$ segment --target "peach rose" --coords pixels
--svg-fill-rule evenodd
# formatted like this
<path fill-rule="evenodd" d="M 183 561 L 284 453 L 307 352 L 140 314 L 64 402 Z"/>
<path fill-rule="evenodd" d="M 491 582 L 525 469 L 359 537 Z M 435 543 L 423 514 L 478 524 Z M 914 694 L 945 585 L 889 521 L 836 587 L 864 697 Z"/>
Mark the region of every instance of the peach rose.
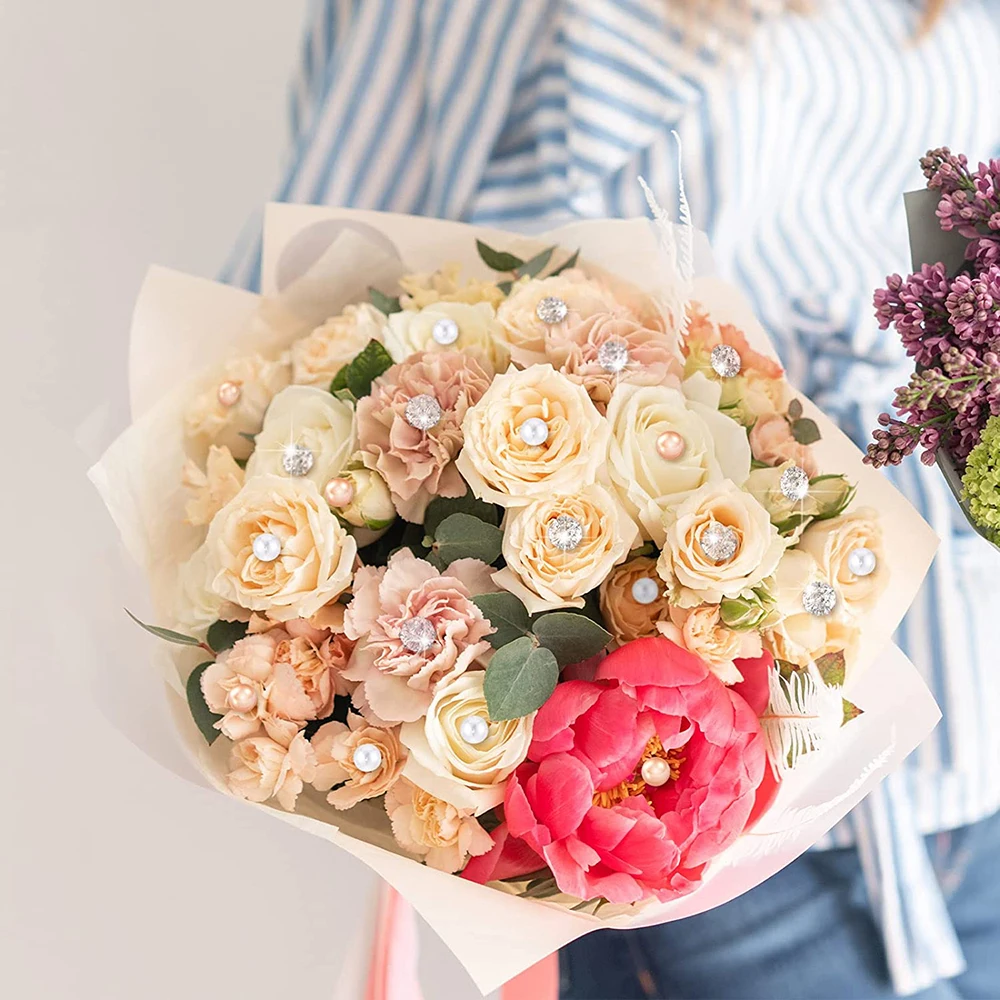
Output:
<path fill-rule="evenodd" d="M 503 801 L 506 779 L 526 757 L 532 736 L 533 715 L 491 723 L 483 689 L 484 670 L 470 670 L 439 686 L 423 720 L 405 723 L 401 728 L 400 739 L 410 752 L 403 775 L 422 788 L 461 809 L 468 809 L 479 815 Z M 473 744 L 464 739 L 461 733 L 462 722 L 475 716 L 487 723 L 487 734 L 481 742 Z"/>
<path fill-rule="evenodd" d="M 598 313 L 576 322 L 565 322 L 548 328 L 545 341 L 546 356 L 553 365 L 573 380 L 583 385 L 599 410 L 604 413 L 616 387 L 620 384 L 680 386 L 683 370 L 679 355 L 676 335 L 660 329 L 650 329 L 619 308 L 616 312 Z M 601 347 L 608 343 L 625 345 L 629 359 L 621 371 L 609 371 L 599 361 Z"/>
<path fill-rule="evenodd" d="M 471 597 L 494 589 L 489 578 L 489 567 L 475 559 L 463 559 L 451 564 L 441 574 L 429 563 L 415 557 L 409 549 L 400 549 L 390 559 L 387 567 L 362 567 L 356 574 L 352 600 L 344 617 L 347 636 L 360 641 L 343 676 L 362 685 L 363 691 L 355 693 L 355 704 L 363 696 L 365 706 L 380 719 L 390 723 L 415 721 L 425 715 L 438 685 L 464 672 L 490 645 L 484 638 L 494 630 L 473 602 Z M 420 632 L 411 635 L 416 620 L 427 634 L 428 645 L 420 649 Z"/>
<path fill-rule="evenodd" d="M 318 765 L 312 783 L 319 791 L 327 791 L 335 785 L 339 786 L 329 793 L 326 800 L 338 810 L 349 809 L 361 801 L 380 796 L 390 789 L 401 776 L 406 759 L 406 753 L 398 738 L 398 730 L 369 726 L 360 715 L 349 713 L 347 725 L 334 721 L 322 725 L 311 738 Z M 381 762 L 375 770 L 363 771 L 355 763 L 354 756 L 358 748 L 367 745 L 374 746 L 379 752 Z"/>
<path fill-rule="evenodd" d="M 790 424 L 782 414 L 770 414 L 759 418 L 750 431 L 749 438 L 751 450 L 755 459 L 768 465 L 779 465 L 786 462 L 792 462 L 804 469 L 810 477 L 817 475 L 817 467 L 811 447 L 795 441 Z"/>
<path fill-rule="evenodd" d="M 656 571 L 656 559 L 645 556 L 637 556 L 613 569 L 600 588 L 600 608 L 606 626 L 618 642 L 622 644 L 641 637 L 655 634 L 657 622 L 667 616 L 669 604 L 665 594 L 663 584 Z M 657 596 L 651 603 L 642 604 L 633 597 L 633 586 L 640 580 L 651 580 L 657 589 Z"/>
<path fill-rule="evenodd" d="M 371 340 L 382 341 L 386 317 L 372 305 L 364 303 L 346 307 L 340 315 L 328 319 L 308 335 L 295 341 L 291 348 L 292 383 L 327 389 L 340 369 L 354 359 Z"/>
<path fill-rule="evenodd" d="M 445 264 L 435 272 L 422 274 L 418 273 L 402 276 L 398 282 L 403 291 L 399 299 L 404 310 L 419 310 L 436 303 L 455 302 L 474 304 L 481 302 L 489 303 L 495 310 L 507 297 L 494 281 L 486 281 L 470 278 L 464 284 L 460 283 L 461 264 L 453 262 Z"/>
<path fill-rule="evenodd" d="M 845 610 L 855 615 L 862 615 L 872 610 L 887 586 L 889 574 L 882 534 L 877 512 L 869 508 L 861 508 L 850 513 L 815 523 L 806 530 L 799 544 L 800 550 L 807 552 L 816 560 L 821 578 L 834 586 Z M 875 557 L 875 570 L 867 575 L 857 575 L 851 571 L 849 564 L 851 553 L 860 548 L 868 549 Z"/>
<path fill-rule="evenodd" d="M 469 408 L 479 401 L 489 386 L 489 377 L 477 361 L 458 352 L 430 352 L 415 355 L 389 369 L 373 383 L 371 394 L 358 402 L 357 419 L 361 458 L 366 467 L 379 472 L 387 483 L 397 510 L 407 520 L 421 522 L 430 499 L 436 496 L 456 497 L 465 494 L 465 485 L 453 461 L 463 445 L 463 422 Z M 409 425 L 405 416 L 407 406 L 413 397 L 429 395 L 436 399 L 441 409 L 441 417 L 437 424 L 425 430 Z"/>
<path fill-rule="evenodd" d="M 313 780 L 316 765 L 315 756 L 309 743 L 301 733 L 297 733 L 287 745 L 265 736 L 250 737 L 234 744 L 232 748 L 230 770 L 226 777 L 228 787 L 235 795 L 253 802 L 262 803 L 275 796 L 286 811 L 294 811 L 297 798 L 306 782 Z"/>
<path fill-rule="evenodd" d="M 716 484 L 708 484 L 695 491 L 669 513 L 665 541 L 657 565 L 658 571 L 671 590 L 672 603 L 682 607 L 693 607 L 703 603 L 718 604 L 725 597 L 736 597 L 758 585 L 776 569 L 786 545 L 761 504 L 729 480 Z M 715 531 L 718 524 L 735 533 L 736 545 L 732 558 L 721 561 L 713 559 L 702 547 L 706 531 Z"/>
<path fill-rule="evenodd" d="M 387 349 L 395 362 L 402 362 L 413 354 L 425 352 L 459 352 L 475 358 L 486 372 L 492 375 L 507 368 L 510 358 L 509 351 L 500 338 L 500 330 L 493 307 L 488 303 L 439 302 L 417 310 L 405 310 L 389 315 L 385 336 Z M 451 345 L 441 345 L 434 338 L 435 326 L 441 322 L 453 324 L 457 331 L 457 338 Z"/>
<path fill-rule="evenodd" d="M 506 507 L 521 506 L 554 493 L 570 493 L 593 484 L 605 459 L 609 431 L 608 424 L 591 403 L 585 389 L 546 363 L 520 371 L 512 368 L 504 375 L 497 376 L 477 404 L 469 409 L 461 426 L 466 443 L 455 465 L 477 497 Z M 528 444 L 521 436 L 523 424 L 530 419 L 545 423 L 546 438 L 541 444 Z"/>
<path fill-rule="evenodd" d="M 562 607 L 584 607 L 583 595 L 598 587 L 614 566 L 623 561 L 639 539 L 638 529 L 616 497 L 603 485 L 595 484 L 572 494 L 556 494 L 507 511 L 504 521 L 503 554 L 507 566 L 493 574 L 494 583 L 518 597 L 531 614 Z M 559 517 L 570 518 L 582 527 L 582 537 L 575 549 L 563 550 L 549 541 L 548 532 Z"/>
<path fill-rule="evenodd" d="M 243 485 L 244 471 L 233 458 L 228 448 L 212 445 L 209 449 L 204 472 L 193 459 L 187 459 L 182 470 L 182 484 L 193 494 L 185 506 L 187 524 L 198 526 L 208 524 L 217 512 L 237 494 Z"/>
<path fill-rule="evenodd" d="M 209 528 L 206 544 L 216 573 L 212 585 L 218 595 L 242 607 L 265 612 L 273 620 L 282 621 L 299 617 L 308 618 L 349 588 L 357 549 L 354 539 L 342 527 L 310 478 L 263 475 L 249 480 L 237 496 L 217 514 Z M 269 561 L 257 557 L 253 542 L 262 535 L 268 535 L 280 542 L 280 553 Z"/>
<path fill-rule="evenodd" d="M 260 430 L 265 412 L 275 394 L 290 383 L 290 365 L 286 359 L 270 360 L 257 354 L 229 361 L 214 381 L 193 399 L 185 414 L 184 431 L 190 443 L 204 455 L 212 444 L 227 447 L 235 458 L 247 458 L 252 450 L 252 444 L 244 435 L 254 435 Z M 231 406 L 224 405 L 219 398 L 219 386 L 224 382 L 232 382 L 240 387 L 239 399 Z"/>
<path fill-rule="evenodd" d="M 403 849 L 424 859 L 428 866 L 450 873 L 458 872 L 464 867 L 469 857 L 485 854 L 494 847 L 492 839 L 468 810 L 462 810 L 426 792 L 404 778 L 390 789 L 386 796 L 385 804 L 395 838 Z"/>
<path fill-rule="evenodd" d="M 754 659 L 762 655 L 762 644 L 760 636 L 756 631 L 738 632 L 728 628 L 721 622 L 719 605 L 703 605 L 690 609 L 670 607 L 669 620 L 657 622 L 656 629 L 672 641 L 700 658 L 720 681 L 728 685 L 740 683 L 744 678 L 734 661 L 738 659 Z"/>

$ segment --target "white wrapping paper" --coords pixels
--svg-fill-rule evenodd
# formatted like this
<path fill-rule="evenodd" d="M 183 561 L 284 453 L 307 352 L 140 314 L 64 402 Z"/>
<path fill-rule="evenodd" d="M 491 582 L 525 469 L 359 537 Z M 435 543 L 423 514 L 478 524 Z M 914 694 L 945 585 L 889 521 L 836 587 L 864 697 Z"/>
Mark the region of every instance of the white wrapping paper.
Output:
<path fill-rule="evenodd" d="M 132 327 L 130 377 L 133 422 L 89 473 L 120 530 L 125 546 L 150 581 L 155 623 L 170 626 L 177 567 L 201 541 L 202 532 L 184 525 L 179 471 L 183 461 L 182 412 L 193 390 L 217 379 L 216 368 L 228 356 L 283 348 L 350 302 L 364 300 L 369 284 L 388 290 L 403 271 L 431 271 L 447 261 L 460 261 L 465 276 L 491 277 L 475 252 L 475 238 L 525 256 L 554 242 L 570 251 L 581 248 L 581 263 L 613 272 L 654 294 L 669 281 L 654 229 L 646 220 L 579 222 L 535 240 L 440 220 L 319 207 L 271 205 L 266 212 L 261 297 L 160 268 L 151 269 L 141 290 Z M 805 413 L 817 421 L 823 436 L 815 451 L 821 469 L 845 473 L 858 486 L 857 503 L 880 511 L 892 581 L 875 612 L 867 619 L 856 670 L 849 675 L 844 695 L 865 711 L 814 755 L 807 755 L 783 782 L 775 802 L 757 826 L 713 862 L 700 889 L 683 899 L 647 906 L 633 915 L 603 919 L 503 893 L 423 866 L 398 852 L 379 806 L 367 802 L 348 813 L 337 813 L 317 794 L 303 793 L 295 815 L 267 805 L 247 805 L 327 840 L 361 859 L 395 887 L 443 938 L 485 994 L 566 943 L 599 927 L 648 925 L 702 912 L 745 892 L 793 860 L 841 818 L 929 733 L 941 714 L 915 669 L 890 639 L 926 572 L 938 542 L 929 528 L 883 475 L 861 463 L 861 452 L 805 399 Z M 208 748 L 189 717 L 182 680 L 203 657 L 197 649 L 150 642 L 180 739 L 207 782 L 223 791 L 229 741 Z M 775 353 L 744 299 L 706 271 L 706 244 L 696 246 L 700 269 L 691 294 L 718 320 L 738 324 L 757 351 Z M 168 749 L 147 744 L 142 748 L 159 759 L 169 758 Z"/>

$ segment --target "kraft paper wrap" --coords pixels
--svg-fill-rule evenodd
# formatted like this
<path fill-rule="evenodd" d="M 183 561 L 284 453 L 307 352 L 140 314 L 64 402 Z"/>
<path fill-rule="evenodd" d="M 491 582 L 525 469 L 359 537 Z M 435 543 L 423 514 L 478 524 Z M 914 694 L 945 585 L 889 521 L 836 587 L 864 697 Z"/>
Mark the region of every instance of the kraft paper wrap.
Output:
<path fill-rule="evenodd" d="M 133 422 L 89 472 L 120 531 L 126 549 L 147 575 L 152 598 L 151 621 L 170 627 L 177 567 L 201 542 L 205 531 L 183 524 L 184 495 L 179 475 L 184 456 L 182 413 L 194 390 L 218 380 L 217 368 L 225 358 L 255 351 L 275 354 L 349 303 L 366 299 L 369 284 L 391 293 L 396 277 L 408 271 L 432 271 L 449 260 L 463 264 L 463 276 L 491 277 L 475 252 L 475 238 L 526 257 L 552 242 L 571 252 L 579 247 L 582 266 L 618 274 L 652 294 L 677 292 L 677 279 L 662 254 L 657 229 L 646 220 L 582 221 L 534 239 L 447 221 L 372 212 L 307 206 L 270 205 L 265 220 L 261 296 L 161 268 L 151 269 L 140 292 L 131 333 L 130 382 Z M 369 801 L 344 814 L 326 805 L 324 796 L 307 788 L 294 815 L 273 805 L 248 805 L 341 847 L 374 869 L 414 906 L 453 951 L 485 994 L 560 947 L 601 926 L 630 927 L 664 922 L 707 910 L 742 894 L 789 863 L 824 834 L 929 734 L 941 714 L 916 670 L 890 640 L 894 629 L 911 603 L 933 557 L 938 540 L 916 512 L 881 474 L 862 463 L 860 450 L 806 399 L 804 412 L 821 426 L 817 458 L 822 471 L 842 472 L 859 485 L 855 503 L 879 510 L 892 582 L 874 612 L 866 618 L 859 658 L 843 692 L 865 712 L 784 780 L 774 804 L 757 826 L 711 863 L 701 888 L 685 898 L 605 919 L 569 911 L 546 901 L 528 900 L 427 868 L 398 852 L 381 806 Z M 223 791 L 229 742 L 221 738 L 209 749 L 190 718 L 182 681 L 204 656 L 199 650 L 151 641 L 151 657 L 163 676 L 167 701 L 179 737 L 206 783 Z M 739 325 L 757 351 L 775 353 L 744 297 L 712 275 L 707 243 L 699 236 L 695 245 L 697 270 L 689 296 L 707 305 L 714 319 Z M 152 740 L 142 748 L 168 766 L 174 749 Z"/>

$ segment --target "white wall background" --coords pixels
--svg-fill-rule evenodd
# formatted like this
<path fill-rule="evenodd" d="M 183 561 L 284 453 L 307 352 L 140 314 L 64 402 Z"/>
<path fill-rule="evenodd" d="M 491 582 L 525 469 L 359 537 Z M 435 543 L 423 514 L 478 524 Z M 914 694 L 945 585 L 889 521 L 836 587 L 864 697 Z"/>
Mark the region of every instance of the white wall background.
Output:
<path fill-rule="evenodd" d="M 95 682 L 105 661 L 125 666 L 139 689 L 146 685 L 147 638 L 124 621 L 120 605 L 143 606 L 141 587 L 124 578 L 115 531 L 83 474 L 97 448 L 126 421 L 125 356 L 131 304 L 149 262 L 213 276 L 249 212 L 267 197 L 280 170 L 286 81 L 294 61 L 305 0 L 0 0 L 0 439 L 0 606 L 3 616 L 0 773 L 14 778 L 0 824 L 3 881 L 0 980 L 5 997 L 115 1000 L 232 997 L 266 1000 L 290 992 L 317 1000 L 329 997 L 354 925 L 365 915 L 373 882 L 359 864 L 322 842 L 189 784 L 155 764 L 108 723 L 98 706 L 131 704 L 128 686 L 110 693 Z M 463 1000 L 479 995 L 456 961 L 425 933 L 423 978 L 427 1000 Z M 132 735 L 139 741 L 164 723 L 155 715 L 135 717 Z"/>

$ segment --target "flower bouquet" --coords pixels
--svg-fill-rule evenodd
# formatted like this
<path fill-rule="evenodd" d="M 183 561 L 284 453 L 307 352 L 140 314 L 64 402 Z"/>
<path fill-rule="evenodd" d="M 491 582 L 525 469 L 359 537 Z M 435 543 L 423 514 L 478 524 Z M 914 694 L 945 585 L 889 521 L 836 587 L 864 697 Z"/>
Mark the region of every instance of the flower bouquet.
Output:
<path fill-rule="evenodd" d="M 271 206 L 266 216 L 262 298 L 157 268 L 140 295 L 132 335 L 133 422 L 90 473 L 151 584 L 156 650 L 177 728 L 209 783 L 350 851 L 392 883 L 445 939 L 486 992 L 571 940 L 600 926 L 632 927 L 674 919 L 716 906 L 760 883 L 811 845 L 932 729 L 939 713 L 915 671 L 889 640 L 931 561 L 936 539 L 916 513 L 821 412 L 791 389 L 764 333 L 733 288 L 686 263 L 707 250 L 686 231 L 644 220 L 579 222 L 538 240 L 432 219 L 299 206 Z"/>
<path fill-rule="evenodd" d="M 882 413 L 866 458 L 873 466 L 896 465 L 920 445 L 922 462 L 939 466 L 973 529 L 1000 548 L 1000 159 L 970 170 L 967 158 L 942 148 L 930 151 L 920 160 L 928 190 L 907 195 L 914 273 L 906 278 L 892 274 L 873 297 L 880 328 L 895 327 L 916 368 L 907 385 L 897 389 L 893 405 L 898 416 Z"/>

